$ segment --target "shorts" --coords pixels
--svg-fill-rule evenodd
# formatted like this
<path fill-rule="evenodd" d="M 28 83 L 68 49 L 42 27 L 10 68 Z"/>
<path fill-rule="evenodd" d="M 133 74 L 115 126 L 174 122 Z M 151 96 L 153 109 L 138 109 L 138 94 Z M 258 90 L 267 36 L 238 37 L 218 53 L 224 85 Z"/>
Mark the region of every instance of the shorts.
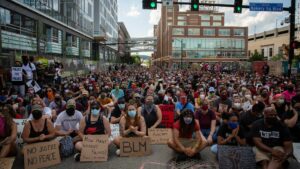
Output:
<path fill-rule="evenodd" d="M 253 147 L 253 150 L 255 153 L 256 162 L 258 162 L 266 160 L 267 161 L 271 161 L 272 157 L 271 153 L 269 153 L 262 151 L 259 149 L 255 147 Z M 284 151 L 283 147 L 279 146 L 274 147 L 272 148 L 283 152 L 284 152 Z"/>

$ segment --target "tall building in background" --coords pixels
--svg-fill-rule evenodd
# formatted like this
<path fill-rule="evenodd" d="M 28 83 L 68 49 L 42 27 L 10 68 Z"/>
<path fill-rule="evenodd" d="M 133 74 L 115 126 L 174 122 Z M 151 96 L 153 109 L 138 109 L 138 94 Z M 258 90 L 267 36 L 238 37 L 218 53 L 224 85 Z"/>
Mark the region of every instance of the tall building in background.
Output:
<path fill-rule="evenodd" d="M 125 43 L 128 43 L 130 40 L 130 36 L 126 27 L 124 23 L 122 22 L 117 23 L 119 24 L 119 31 L 118 35 L 119 33 L 118 41 L 119 45 L 118 43 L 118 54 L 119 52 L 120 61 L 126 62 L 125 61 L 125 59 L 130 57 L 130 48 L 128 44 Z"/>
<path fill-rule="evenodd" d="M 152 59 L 152 64 L 157 65 L 177 68 L 181 65 L 190 65 L 191 63 L 212 62 L 234 62 L 247 59 L 247 41 L 248 27 L 241 27 L 225 26 L 225 18 L 224 13 L 218 12 L 215 8 L 200 6 L 200 11 L 192 11 L 188 10 L 184 11 L 179 10 L 179 5 L 174 5 L 173 8 L 162 7 L 161 14 L 161 18 L 158 24 L 154 26 L 154 34 L 157 38 L 157 47 Z M 206 2 L 214 3 L 214 1 L 208 1 Z"/>

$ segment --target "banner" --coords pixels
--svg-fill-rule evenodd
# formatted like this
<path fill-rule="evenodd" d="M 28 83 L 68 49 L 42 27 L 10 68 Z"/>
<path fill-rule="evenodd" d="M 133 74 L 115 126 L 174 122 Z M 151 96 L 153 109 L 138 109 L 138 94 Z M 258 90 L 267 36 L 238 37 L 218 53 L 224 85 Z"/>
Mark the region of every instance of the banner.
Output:
<path fill-rule="evenodd" d="M 111 131 L 111 135 L 109 139 L 111 141 L 112 141 L 119 136 L 120 136 L 120 131 L 119 124 L 110 124 Z"/>
<path fill-rule="evenodd" d="M 151 144 L 167 144 L 168 140 L 172 138 L 172 129 L 168 128 L 158 128 L 154 129 L 148 129 L 148 135 L 151 139 Z"/>
<path fill-rule="evenodd" d="M 126 157 L 135 156 L 143 156 L 152 154 L 150 142 L 151 141 L 149 137 L 146 138 L 142 137 L 131 137 L 129 138 L 121 138 L 120 143 L 120 156 Z"/>
<path fill-rule="evenodd" d="M 234 146 L 218 145 L 218 153 L 219 165 L 219 169 L 244 169 L 256 169 L 256 166 L 255 155 L 252 150 L 252 147 L 242 147 Z"/>
<path fill-rule="evenodd" d="M 0 169 L 11 169 L 13 166 L 13 162 L 14 164 L 15 157 L 11 158 L 0 158 Z"/>
<path fill-rule="evenodd" d="M 83 144 L 80 161 L 82 162 L 86 162 L 91 161 L 96 162 L 103 161 L 107 161 L 108 157 L 108 146 L 109 142 L 108 137 L 107 135 L 84 135 L 83 138 Z"/>
<path fill-rule="evenodd" d="M 293 154 L 295 158 L 298 162 L 299 164 L 300 162 L 300 143 L 293 143 Z"/>
<path fill-rule="evenodd" d="M 161 126 L 165 127 L 166 128 L 171 128 L 173 127 L 174 119 L 174 115 L 175 111 L 174 113 L 175 108 L 174 105 L 161 105 L 159 106 L 160 108 L 162 113 L 162 117 Z"/>
<path fill-rule="evenodd" d="M 19 148 L 22 148 L 24 143 L 22 137 L 22 135 L 25 123 L 26 123 L 27 119 L 14 119 L 12 120 L 16 123 L 17 127 L 17 136 L 16 143 Z"/>
<path fill-rule="evenodd" d="M 57 141 L 50 141 L 48 142 L 43 142 L 25 145 L 23 149 L 24 151 L 24 165 L 25 169 L 37 169 L 47 167 L 58 164 L 62 161 L 61 160 L 59 150 L 59 142 Z"/>
<path fill-rule="evenodd" d="M 22 67 L 12 67 L 12 70 L 11 81 L 17 82 L 15 81 L 23 81 L 23 78 Z"/>

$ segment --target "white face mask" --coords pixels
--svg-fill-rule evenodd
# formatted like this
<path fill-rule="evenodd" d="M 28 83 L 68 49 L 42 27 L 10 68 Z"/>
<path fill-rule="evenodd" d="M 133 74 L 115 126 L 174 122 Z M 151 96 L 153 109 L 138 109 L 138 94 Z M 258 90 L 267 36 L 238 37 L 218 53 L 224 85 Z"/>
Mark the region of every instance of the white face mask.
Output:
<path fill-rule="evenodd" d="M 200 99 L 204 99 L 205 97 L 205 95 L 201 94 L 200 97 Z"/>
<path fill-rule="evenodd" d="M 248 94 L 244 96 L 248 99 L 251 99 L 252 97 L 252 96 Z"/>
<path fill-rule="evenodd" d="M 241 107 L 241 103 L 234 103 L 234 107 L 238 109 L 242 108 Z"/>

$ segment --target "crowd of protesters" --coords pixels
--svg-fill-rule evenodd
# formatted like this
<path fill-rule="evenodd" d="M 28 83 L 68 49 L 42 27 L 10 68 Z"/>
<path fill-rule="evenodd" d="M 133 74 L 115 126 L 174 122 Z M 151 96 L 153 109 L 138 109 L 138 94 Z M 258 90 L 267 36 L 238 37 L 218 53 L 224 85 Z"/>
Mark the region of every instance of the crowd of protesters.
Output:
<path fill-rule="evenodd" d="M 33 143 L 68 137 L 76 152 L 74 157 L 77 162 L 80 158 L 83 134 L 111 134 L 110 124 L 120 124 L 120 136 L 110 142 L 118 148 L 122 137 L 147 137 L 148 129 L 166 127 L 161 125 L 162 115 L 159 105 L 174 105 L 175 121 L 173 127 L 173 137 L 168 141 L 168 146 L 178 153 L 177 161 L 189 158 L 201 158 L 200 153 L 208 145 L 213 153 L 218 153 L 218 145 L 243 146 L 252 146 L 256 156 L 256 161 L 265 168 L 280 168 L 293 153 L 292 142 L 300 142 L 300 94 L 296 90 L 295 82 L 284 76 L 280 77 L 246 73 L 237 71 L 230 74 L 210 71 L 203 69 L 165 70 L 156 67 L 150 69 L 137 66 L 128 66 L 90 74 L 85 76 L 65 79 L 59 79 L 59 83 L 43 83 L 38 81 L 35 65 L 27 57 L 23 57 L 23 61 L 15 65 L 23 68 L 24 82 L 12 82 L 13 87 L 1 90 L 0 97 L 1 106 L 0 111 L 0 158 L 16 154 L 16 145 L 17 127 L 13 119 L 28 119 L 21 137 L 27 145 Z M 35 92 L 34 88 L 26 86 L 25 81 L 33 80 L 41 86 L 41 90 Z M 120 154 L 119 148 L 116 153 Z"/>

